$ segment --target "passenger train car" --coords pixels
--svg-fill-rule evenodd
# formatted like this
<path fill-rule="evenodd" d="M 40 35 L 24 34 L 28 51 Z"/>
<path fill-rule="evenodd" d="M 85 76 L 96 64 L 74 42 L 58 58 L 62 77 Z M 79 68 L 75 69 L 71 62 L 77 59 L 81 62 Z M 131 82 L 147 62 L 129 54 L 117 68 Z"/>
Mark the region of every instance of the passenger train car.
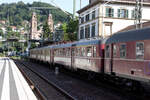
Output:
<path fill-rule="evenodd" d="M 90 72 L 106 74 L 106 75 L 119 77 L 127 79 L 136 80 L 134 81 L 150 82 L 150 28 L 144 28 L 144 29 L 128 31 L 126 32 L 117 33 L 106 39 L 91 40 L 83 41 L 79 41 L 71 43 L 61 44 L 56 44 L 49 46 L 45 47 L 37 48 L 30 50 L 30 58 L 45 62 L 47 62 L 54 65 L 59 65 L 64 66 L 69 69 L 76 70 L 81 69 L 79 70 L 84 70 Z"/>

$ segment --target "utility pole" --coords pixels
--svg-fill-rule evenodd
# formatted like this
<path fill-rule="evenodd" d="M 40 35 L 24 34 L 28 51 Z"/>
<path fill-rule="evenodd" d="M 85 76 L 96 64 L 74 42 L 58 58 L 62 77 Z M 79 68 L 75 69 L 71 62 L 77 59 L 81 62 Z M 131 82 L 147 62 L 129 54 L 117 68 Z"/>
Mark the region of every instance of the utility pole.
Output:
<path fill-rule="evenodd" d="M 73 19 L 75 19 L 76 7 L 76 0 L 73 0 Z"/>
<path fill-rule="evenodd" d="M 136 29 L 142 28 L 142 22 L 141 24 L 142 16 L 142 10 L 143 4 L 143 0 L 136 0 L 135 13 L 134 12 L 135 16 L 135 21 Z"/>
<path fill-rule="evenodd" d="M 82 1 L 83 0 L 80 0 L 80 8 L 81 10 Z"/>

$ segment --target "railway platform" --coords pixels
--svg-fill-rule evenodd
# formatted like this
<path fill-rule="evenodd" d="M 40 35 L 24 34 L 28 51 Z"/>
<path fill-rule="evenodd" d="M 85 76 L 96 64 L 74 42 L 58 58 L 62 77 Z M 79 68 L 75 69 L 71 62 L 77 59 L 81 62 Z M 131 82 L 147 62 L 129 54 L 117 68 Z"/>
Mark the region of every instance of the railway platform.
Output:
<path fill-rule="evenodd" d="M 37 100 L 36 96 L 35 95 L 31 89 L 27 82 L 17 67 L 13 61 L 13 60 L 10 59 L 6 57 L 4 58 L 0 58 L 0 100 Z"/>

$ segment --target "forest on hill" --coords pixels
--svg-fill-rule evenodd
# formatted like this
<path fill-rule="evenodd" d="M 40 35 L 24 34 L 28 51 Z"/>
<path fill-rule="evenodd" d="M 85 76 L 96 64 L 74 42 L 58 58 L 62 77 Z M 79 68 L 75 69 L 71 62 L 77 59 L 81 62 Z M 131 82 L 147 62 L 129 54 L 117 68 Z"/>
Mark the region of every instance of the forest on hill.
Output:
<path fill-rule="evenodd" d="M 41 22 L 43 22 L 47 20 L 47 17 L 49 13 L 51 13 L 53 17 L 54 23 L 60 22 L 64 23 L 62 22 L 68 22 L 70 18 L 68 14 L 64 13 L 62 10 L 58 9 L 52 5 L 47 3 L 39 2 L 34 2 L 31 4 L 27 3 L 26 5 L 24 2 L 21 1 L 17 3 L 3 4 L 0 5 L 0 20 L 8 20 L 9 18 L 9 24 L 12 25 L 16 26 L 21 25 L 24 20 L 30 21 L 32 16 L 32 12 L 35 11 L 37 13 L 38 19 L 38 23 Z M 52 7 L 55 9 L 49 9 L 51 10 L 45 9 L 28 9 L 31 7 Z"/>

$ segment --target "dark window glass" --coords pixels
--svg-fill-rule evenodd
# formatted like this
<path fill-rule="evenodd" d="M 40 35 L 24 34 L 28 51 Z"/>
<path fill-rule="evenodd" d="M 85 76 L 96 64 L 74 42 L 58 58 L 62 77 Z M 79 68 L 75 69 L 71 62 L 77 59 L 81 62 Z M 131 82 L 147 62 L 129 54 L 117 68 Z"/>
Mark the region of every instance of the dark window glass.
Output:
<path fill-rule="evenodd" d="M 89 21 L 89 14 L 87 14 L 86 17 L 86 21 Z"/>
<path fill-rule="evenodd" d="M 84 23 L 84 17 L 81 17 L 81 23 Z"/>
<path fill-rule="evenodd" d="M 80 32 L 80 39 L 83 39 L 84 37 L 84 27 L 81 27 Z"/>
<path fill-rule="evenodd" d="M 110 56 L 110 48 L 108 44 L 106 47 L 106 58 L 109 58 Z"/>
<path fill-rule="evenodd" d="M 91 30 L 92 34 L 92 37 L 95 37 L 95 27 L 96 29 L 95 24 L 96 23 L 92 24 L 92 32 Z"/>
<path fill-rule="evenodd" d="M 87 25 L 85 28 L 85 38 L 89 38 L 90 36 L 90 25 Z"/>
<path fill-rule="evenodd" d="M 95 19 L 95 11 L 93 11 L 92 14 L 92 19 Z"/>
<path fill-rule="evenodd" d="M 106 8 L 106 17 L 114 17 L 114 9 L 112 8 Z"/>
<path fill-rule="evenodd" d="M 136 58 L 139 59 L 143 59 L 144 57 L 144 43 L 140 42 L 136 43 Z"/>
<path fill-rule="evenodd" d="M 121 45 L 120 46 L 120 58 L 125 58 L 126 56 L 126 46 L 127 45 L 123 44 Z"/>

